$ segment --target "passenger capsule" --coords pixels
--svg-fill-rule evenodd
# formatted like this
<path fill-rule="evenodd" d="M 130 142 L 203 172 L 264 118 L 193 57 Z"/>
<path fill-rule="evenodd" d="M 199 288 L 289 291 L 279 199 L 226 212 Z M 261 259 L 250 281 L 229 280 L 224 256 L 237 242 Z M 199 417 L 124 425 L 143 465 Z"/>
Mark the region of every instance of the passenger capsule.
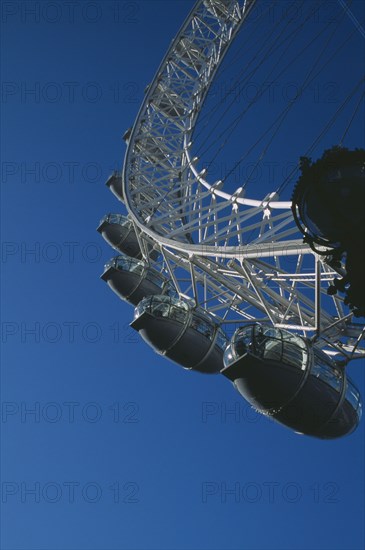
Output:
<path fill-rule="evenodd" d="M 135 305 L 136 305 L 145 297 L 150 295 L 167 293 L 168 294 L 176 294 L 174 287 L 170 281 L 166 276 L 150 266 L 143 261 L 122 254 L 112 259 L 105 265 L 104 273 L 101 277 L 120 298 Z"/>
<path fill-rule="evenodd" d="M 299 433 L 326 439 L 336 438 L 349 434 L 356 429 L 361 417 L 361 407 L 360 394 L 343 369 L 339 368 L 325 353 L 312 347 L 308 341 L 287 331 L 257 324 L 238 328 L 224 354 L 224 368 L 221 373 L 231 380 L 239 392 L 256 410 L 289 427 Z"/>
<path fill-rule="evenodd" d="M 121 252 L 135 258 L 141 258 L 141 252 L 137 237 L 132 222 L 127 217 L 119 214 L 109 214 L 103 217 L 97 229 L 98 231 L 111 246 Z"/>
<path fill-rule="evenodd" d="M 111 176 L 110 176 L 106 182 L 106 184 L 114 195 L 122 202 L 124 202 L 124 198 L 122 184 L 122 177 L 121 172 L 116 171 L 115 170 Z"/>
<path fill-rule="evenodd" d="M 131 127 L 126 130 L 127 131 L 123 134 L 122 138 L 128 146 L 130 139 L 132 133 L 132 129 Z"/>
<path fill-rule="evenodd" d="M 217 373 L 223 368 L 223 354 L 228 342 L 227 338 L 222 330 L 214 321 L 211 316 L 202 309 L 194 308 L 184 301 L 170 296 L 149 296 L 140 302 L 135 310 L 134 320 L 131 325 L 154 350 L 189 370 L 194 370 L 204 373 Z"/>

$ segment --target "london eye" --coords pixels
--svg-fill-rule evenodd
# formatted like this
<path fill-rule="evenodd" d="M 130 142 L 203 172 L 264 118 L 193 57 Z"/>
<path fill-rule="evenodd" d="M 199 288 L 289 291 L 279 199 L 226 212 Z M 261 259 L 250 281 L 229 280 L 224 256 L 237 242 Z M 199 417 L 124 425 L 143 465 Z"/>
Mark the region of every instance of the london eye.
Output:
<path fill-rule="evenodd" d="M 364 78 L 359 68 L 356 79 L 346 82 L 346 92 L 339 102 L 327 104 L 322 118 L 308 110 L 308 124 L 294 130 L 298 110 L 307 109 L 306 92 L 314 89 L 316 78 L 346 55 L 346 46 L 355 39 L 362 44 L 364 31 L 344 2 L 335 3 L 334 13 L 323 21 L 315 17 L 324 2 L 291 2 L 278 21 L 272 16 L 274 3 L 251 0 L 198 0 L 170 45 L 147 90 L 133 126 L 125 131 L 126 152 L 123 169 L 112 174 L 107 182 L 123 213 L 109 213 L 101 221 L 97 229 L 118 254 L 106 264 L 102 278 L 119 297 L 131 304 L 131 325 L 157 353 L 185 368 L 207 374 L 219 374 L 231 381 L 240 394 L 259 412 L 298 432 L 327 440 L 354 432 L 361 419 L 361 395 L 347 373 L 348 363 L 365 357 L 364 242 L 365 152 L 354 131 L 361 121 L 364 93 Z M 261 102 L 288 69 L 295 72 L 296 92 L 289 102 Z M 257 183 L 253 178 L 259 167 L 283 151 L 290 160 L 290 170 Z M 213 169 L 215 161 L 235 140 L 234 160 L 220 172 Z M 239 71 L 238 77 L 227 76 L 225 89 L 214 87 L 221 72 L 233 67 Z M 247 82 L 262 82 L 253 96 L 236 96 Z M 238 49 L 231 54 L 238 37 L 242 41 Z M 245 163 L 247 171 L 237 169 Z"/>

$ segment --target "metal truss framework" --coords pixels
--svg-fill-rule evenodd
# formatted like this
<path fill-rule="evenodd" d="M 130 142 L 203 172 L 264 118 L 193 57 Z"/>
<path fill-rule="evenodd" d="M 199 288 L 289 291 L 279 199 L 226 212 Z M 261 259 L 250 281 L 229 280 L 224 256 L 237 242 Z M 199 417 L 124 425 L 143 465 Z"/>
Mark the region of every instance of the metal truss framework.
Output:
<path fill-rule="evenodd" d="M 339 296 L 327 296 L 327 288 L 337 274 L 303 242 L 292 217 L 290 202 L 279 202 L 274 192 L 261 200 L 247 199 L 241 187 L 232 194 L 224 192 L 221 180 L 210 184 L 204 178 L 206 172 L 196 169 L 198 159 L 193 157 L 193 131 L 208 90 L 229 46 L 244 23 L 256 0 L 198 0 L 170 47 L 145 95 L 144 101 L 129 137 L 123 172 L 123 190 L 121 196 L 132 220 L 145 258 L 155 267 L 168 273 L 180 295 L 194 300 L 224 324 L 250 322 L 263 319 L 277 326 L 300 332 L 331 354 L 342 354 L 346 360 L 365 356 L 365 345 L 361 346 L 364 333 L 363 325 L 354 321 Z M 150 257 L 151 245 L 161 253 L 156 261 Z"/>

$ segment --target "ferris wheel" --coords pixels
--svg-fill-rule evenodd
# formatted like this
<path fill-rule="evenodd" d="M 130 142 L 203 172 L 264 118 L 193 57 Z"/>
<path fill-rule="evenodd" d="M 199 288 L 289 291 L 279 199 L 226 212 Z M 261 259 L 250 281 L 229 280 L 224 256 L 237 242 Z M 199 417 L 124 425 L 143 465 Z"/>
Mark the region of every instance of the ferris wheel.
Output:
<path fill-rule="evenodd" d="M 223 177 L 209 181 L 209 172 L 195 153 L 197 126 L 216 74 L 237 34 L 244 35 L 250 15 L 260 0 L 198 0 L 171 44 L 153 80 L 146 89 L 144 99 L 134 124 L 123 136 L 127 146 L 123 171 L 113 173 L 106 184 L 126 208 L 126 214 L 109 214 L 102 219 L 98 231 L 120 253 L 106 265 L 102 277 L 121 298 L 136 306 L 132 325 L 154 349 L 185 368 L 207 373 L 221 373 L 231 380 L 239 391 L 258 410 L 300 432 L 327 438 L 340 436 L 353 430 L 361 416 L 360 394 L 346 374 L 344 366 L 351 360 L 365 357 L 363 279 L 357 275 L 362 265 L 356 263 L 361 242 L 353 238 L 354 232 L 363 231 L 363 206 L 344 223 L 347 231 L 335 224 L 336 214 L 321 201 L 328 186 L 350 201 L 364 188 L 364 156 L 362 150 L 350 151 L 340 146 L 324 153 L 323 157 L 312 165 L 306 149 L 296 167 L 302 171 L 291 201 L 280 198 L 290 178 L 275 183 L 262 197 L 258 189 L 250 199 L 248 186 L 244 180 L 232 191 Z M 309 402 L 312 416 L 296 413 Z M 269 139 L 270 144 L 279 126 L 273 125 Z M 320 386 L 325 399 L 313 398 Z M 307 76 L 302 87 L 311 83 Z"/>

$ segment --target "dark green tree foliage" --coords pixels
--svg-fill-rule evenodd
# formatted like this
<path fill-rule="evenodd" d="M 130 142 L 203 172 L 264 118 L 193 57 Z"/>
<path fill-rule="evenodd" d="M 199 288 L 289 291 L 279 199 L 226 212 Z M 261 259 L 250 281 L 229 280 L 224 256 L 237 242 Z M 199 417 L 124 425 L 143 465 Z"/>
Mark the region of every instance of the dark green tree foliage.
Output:
<path fill-rule="evenodd" d="M 323 152 L 323 156 L 313 163 L 310 157 L 300 157 L 299 164 L 301 173 L 292 197 L 294 217 L 298 226 L 304 235 L 304 240 L 317 252 L 316 244 L 332 250 L 328 260 L 333 267 L 338 266 L 341 259 L 345 262 L 346 274 L 345 278 L 334 280 L 334 286 L 329 288 L 329 294 L 335 294 L 338 290 L 345 294 L 345 303 L 349 305 L 357 316 L 365 316 L 365 220 L 364 216 L 365 204 L 365 150 L 361 149 L 350 150 L 339 146 L 335 146 Z"/>

